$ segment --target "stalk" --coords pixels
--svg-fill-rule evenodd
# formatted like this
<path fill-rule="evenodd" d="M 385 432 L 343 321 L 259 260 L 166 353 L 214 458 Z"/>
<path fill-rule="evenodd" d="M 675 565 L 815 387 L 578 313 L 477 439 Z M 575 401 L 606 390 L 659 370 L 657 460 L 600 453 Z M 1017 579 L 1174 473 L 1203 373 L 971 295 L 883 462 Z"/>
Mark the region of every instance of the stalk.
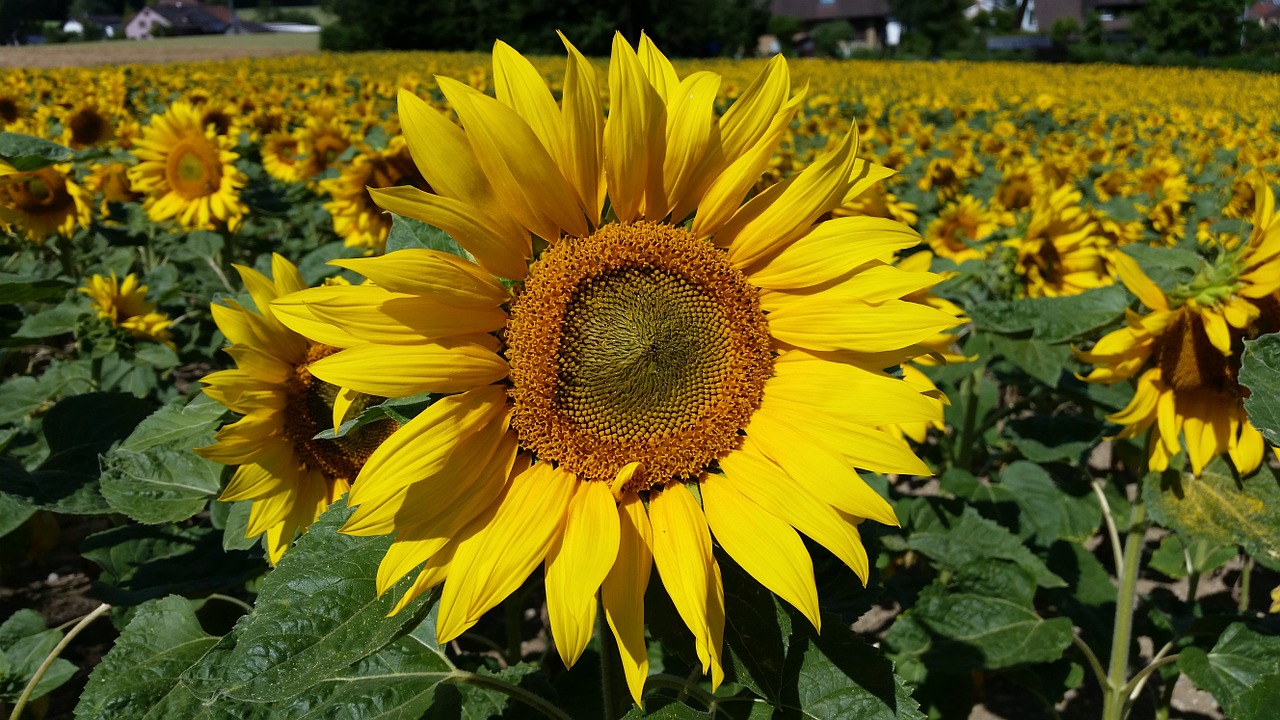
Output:
<path fill-rule="evenodd" d="M 1139 502 L 1133 506 L 1133 522 L 1126 538 L 1122 564 L 1118 571 L 1119 583 L 1107 685 L 1104 689 L 1104 704 L 1102 720 L 1123 720 L 1127 717 L 1129 706 L 1128 665 L 1135 605 L 1136 585 L 1145 533 L 1145 507 Z"/>

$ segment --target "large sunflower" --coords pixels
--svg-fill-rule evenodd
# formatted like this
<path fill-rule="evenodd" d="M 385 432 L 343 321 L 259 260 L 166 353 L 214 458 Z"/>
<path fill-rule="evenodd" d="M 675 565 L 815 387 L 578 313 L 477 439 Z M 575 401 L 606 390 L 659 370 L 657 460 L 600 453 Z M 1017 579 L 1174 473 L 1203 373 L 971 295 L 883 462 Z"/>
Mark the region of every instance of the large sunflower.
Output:
<path fill-rule="evenodd" d="M 232 301 L 211 306 L 214 319 L 231 344 L 227 349 L 238 368 L 215 372 L 203 377 L 204 393 L 244 417 L 218 431 L 214 445 L 196 450 L 204 457 L 223 464 L 240 466 L 219 499 L 224 501 L 253 500 L 246 537 L 265 534 L 265 547 L 272 564 L 278 561 L 298 531 L 305 529 L 337 498 L 346 492 L 365 459 L 398 425 L 389 419 L 363 425 L 346 435 L 333 440 L 315 439 L 317 434 L 340 423 L 348 415 L 379 399 L 346 392 L 315 378 L 308 369 L 311 364 L 338 351 L 333 347 L 311 342 L 281 324 L 271 309 L 272 300 L 307 287 L 295 267 L 280 255 L 273 255 L 271 280 L 250 267 L 236 267 L 258 310 L 252 310 Z"/>
<path fill-rule="evenodd" d="M 642 600 L 653 566 L 694 638 L 703 670 L 719 685 L 725 604 L 712 538 L 742 567 L 818 625 L 819 614 L 812 563 L 797 530 L 832 551 L 864 579 L 868 561 L 856 527 L 863 518 L 896 525 L 892 508 L 851 469 L 927 474 L 905 442 L 879 426 L 937 418 L 937 403 L 883 370 L 924 352 L 915 344 L 958 322 L 947 313 L 900 298 L 939 281 L 934 274 L 902 272 L 888 263 L 894 251 L 917 244 L 921 238 L 900 223 L 868 216 L 818 220 L 889 172 L 856 159 L 857 133 L 850 132 L 834 151 L 744 203 L 804 98 L 791 95 L 787 63 L 777 56 L 721 118 L 713 113 L 720 77 L 701 71 L 682 79 L 655 46 L 642 36 L 638 53 L 617 35 L 607 76 L 611 110 L 605 120 L 593 67 L 571 44 L 559 107 L 534 66 L 505 44 L 494 47 L 495 99 L 447 77 L 437 79 L 462 128 L 409 92 L 400 93 L 399 116 L 414 160 L 438 196 L 407 187 L 369 191 L 384 208 L 443 228 L 475 257 L 475 263 L 432 250 L 404 250 L 373 258 L 333 261 L 367 276 L 373 285 L 306 290 L 271 305 L 280 321 L 314 340 L 344 349 L 309 367 L 323 381 L 378 396 L 444 395 L 372 453 L 347 499 L 356 508 L 343 531 L 355 535 L 397 534 L 376 576 L 381 592 L 412 572 L 416 579 L 400 604 L 443 582 L 436 636 L 442 643 L 458 636 L 544 564 L 548 612 L 558 651 L 568 665 L 578 658 L 592 634 L 598 592 L 637 702 L 647 673 Z M 493 276 L 513 281 L 514 294 Z"/>
<path fill-rule="evenodd" d="M 184 227 L 212 229 L 220 223 L 235 231 L 247 209 L 238 196 L 247 179 L 233 164 L 238 157 L 231 149 L 234 143 L 230 138 L 216 134 L 212 125 L 207 126 L 202 123 L 200 110 L 182 99 L 172 104 L 163 115 L 155 115 L 135 144 L 134 153 L 141 162 L 128 172 L 134 191 L 145 194 L 144 206 L 150 218 L 156 222 L 176 218 Z"/>
<path fill-rule="evenodd" d="M 1166 294 L 1126 255 L 1117 253 L 1115 260 L 1122 282 L 1153 312 L 1143 315 L 1129 313 L 1127 326 L 1104 336 L 1090 351 L 1077 353 L 1083 361 L 1098 365 L 1086 379 L 1092 382 L 1112 383 L 1137 377 L 1135 395 L 1128 405 L 1108 419 L 1125 426 L 1117 437 L 1134 437 L 1154 428 L 1148 439 L 1149 463 L 1152 470 L 1164 470 L 1184 444 L 1193 473 L 1198 475 L 1214 456 L 1227 453 L 1241 474 L 1253 473 L 1262 461 L 1265 445 L 1262 434 L 1250 423 L 1242 403 L 1248 392 L 1237 383 L 1243 339 L 1280 330 L 1280 217 L 1275 213 L 1273 193 L 1259 182 L 1252 234 L 1247 244 L 1233 250 L 1221 249 L 1217 261 L 1188 283 Z"/>

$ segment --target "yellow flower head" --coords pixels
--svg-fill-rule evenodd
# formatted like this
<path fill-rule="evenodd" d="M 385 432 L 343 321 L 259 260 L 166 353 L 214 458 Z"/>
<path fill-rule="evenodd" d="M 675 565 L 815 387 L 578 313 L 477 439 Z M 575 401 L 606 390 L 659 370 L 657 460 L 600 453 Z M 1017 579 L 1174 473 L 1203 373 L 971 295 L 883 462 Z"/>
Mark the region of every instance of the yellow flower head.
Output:
<path fill-rule="evenodd" d="M 238 366 L 203 377 L 204 393 L 244 417 L 218 431 L 214 445 L 197 450 L 202 456 L 220 463 L 240 466 L 219 499 L 226 501 L 252 500 L 247 537 L 262 535 L 270 562 L 277 563 L 298 532 L 306 529 L 335 500 L 344 493 L 370 453 L 399 426 L 389 418 L 368 423 L 337 439 L 314 439 L 316 435 L 380 400 L 328 384 L 314 377 L 308 369 L 314 363 L 337 352 L 338 348 L 311 342 L 281 324 L 270 308 L 272 300 L 307 287 L 295 267 L 280 255 L 273 255 L 272 280 L 249 267 L 236 266 L 258 310 L 252 310 L 232 301 L 211 306 L 215 321 L 232 344 L 226 350 Z"/>
<path fill-rule="evenodd" d="M 409 186 L 424 190 L 429 189 L 410 156 L 404 138 L 398 135 L 384 151 L 370 151 L 359 155 L 349 164 L 343 168 L 338 178 L 321 181 L 320 186 L 334 198 L 323 206 L 333 216 L 335 233 L 344 239 L 346 246 L 364 248 L 371 251 L 380 251 L 385 244 L 391 225 L 391 216 L 377 206 L 368 192 L 368 188 L 389 188 L 399 186 Z"/>
<path fill-rule="evenodd" d="M 951 259 L 958 264 L 970 259 L 980 259 L 985 256 L 984 250 L 972 244 L 984 239 L 1000 227 L 993 214 L 983 206 L 980 201 L 969 195 L 964 195 L 942 208 L 938 215 L 926 228 L 925 237 L 933 251 L 937 256 Z"/>
<path fill-rule="evenodd" d="M 71 165 L 57 165 L 30 172 L 14 172 L 0 173 L 0 224 L 11 226 L 33 243 L 41 244 L 54 234 L 69 238 L 78 227 L 88 227 L 91 215 L 89 197 L 70 177 Z"/>
<path fill-rule="evenodd" d="M 230 150 L 234 143 L 228 137 L 216 134 L 213 125 L 203 123 L 200 109 L 185 101 L 177 101 L 162 115 L 155 115 L 135 144 L 134 153 L 141 162 L 128 172 L 135 191 L 145 195 L 144 206 L 150 218 L 157 222 L 173 218 L 187 228 L 211 229 L 223 224 L 234 231 L 247 209 L 238 196 L 247 179 L 232 165 L 238 156 Z"/>
<path fill-rule="evenodd" d="M 1280 220 L 1275 213 L 1272 190 L 1259 182 L 1253 232 L 1247 244 L 1238 250 L 1222 250 L 1217 261 L 1188 283 L 1166 294 L 1128 256 L 1117 253 L 1114 262 L 1125 285 L 1152 311 L 1145 315 L 1129 314 L 1127 326 L 1104 336 L 1090 351 L 1076 353 L 1083 361 L 1098 365 L 1086 379 L 1092 382 L 1111 383 L 1137 377 L 1135 394 L 1128 406 L 1108 418 L 1125 427 L 1117 437 L 1134 437 L 1151 430 L 1148 440 L 1149 463 L 1152 470 L 1163 470 L 1185 444 L 1192 471 L 1198 475 L 1213 457 L 1227 453 L 1241 474 L 1250 474 L 1261 464 L 1265 446 L 1261 433 L 1251 425 L 1242 403 L 1246 391 L 1237 382 L 1243 339 L 1280 330 Z"/>
<path fill-rule="evenodd" d="M 636 50 L 616 35 L 606 83 L 611 106 L 606 120 L 594 66 L 571 45 L 559 104 L 532 64 L 502 42 L 494 47 L 493 98 L 447 76 L 436 79 L 462 127 L 411 93 L 400 92 L 399 116 L 412 157 L 436 195 L 409 186 L 369 190 L 380 206 L 447 230 L 476 260 L 420 249 L 334 263 L 368 276 L 372 284 L 309 289 L 272 302 L 274 316 L 312 340 L 343 349 L 309 366 L 315 378 L 383 398 L 429 392 L 444 395 L 375 450 L 353 483 L 346 534 L 397 534 L 377 573 L 381 592 L 413 572 L 403 603 L 442 583 L 437 638 L 449 642 L 544 566 L 548 611 L 557 649 L 567 665 L 575 662 L 591 638 L 599 595 L 637 701 L 648 669 L 642 599 L 654 567 L 695 642 L 702 669 L 721 683 L 724 598 L 711 536 L 744 568 L 817 625 L 819 616 L 812 564 L 799 532 L 828 548 L 864 578 L 869 563 L 857 533 L 858 517 L 896 525 L 892 508 L 851 469 L 920 474 L 929 472 L 906 444 L 881 426 L 938 418 L 935 400 L 882 370 L 923 352 L 915 344 L 958 322 L 953 315 L 901 298 L 939 282 L 937 274 L 901 272 L 891 264 L 894 251 L 918 244 L 919 236 L 895 221 L 865 216 L 822 219 L 890 172 L 859 159 L 854 131 L 800 172 L 746 200 L 804 99 L 792 93 L 786 60 L 776 56 L 722 116 L 715 113 L 720 77 L 699 71 L 682 78 L 647 37 Z"/>
<path fill-rule="evenodd" d="M 173 347 L 169 329 L 172 323 L 168 315 L 156 312 L 156 304 L 146 300 L 147 286 L 139 284 L 137 277 L 131 273 L 124 278 L 122 283 L 113 271 L 109 277 L 95 274 L 87 279 L 79 291 L 89 297 L 100 318 L 134 336 Z"/>
<path fill-rule="evenodd" d="M 1095 226 L 1081 204 L 1082 194 L 1067 185 L 1037 196 L 1032 205 L 1031 215 L 1023 237 L 1011 240 L 1006 243 L 1016 249 L 1015 273 L 1023 280 L 1026 295 L 1030 297 L 1052 297 L 1074 295 L 1092 288 L 1110 285 L 1113 281 L 1107 262 L 1105 240 L 1095 233 Z"/>

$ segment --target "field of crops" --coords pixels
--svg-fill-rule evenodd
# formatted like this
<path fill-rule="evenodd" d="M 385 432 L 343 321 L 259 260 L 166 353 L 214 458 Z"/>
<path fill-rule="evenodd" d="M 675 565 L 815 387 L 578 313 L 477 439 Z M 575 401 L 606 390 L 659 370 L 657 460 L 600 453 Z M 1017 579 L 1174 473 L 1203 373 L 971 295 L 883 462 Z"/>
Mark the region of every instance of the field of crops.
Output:
<path fill-rule="evenodd" d="M 1272 717 L 1280 696 L 1280 363 L 1280 112 L 1274 75 L 1136 67 L 796 60 L 668 61 L 653 44 L 616 42 L 613 58 L 523 58 L 502 43 L 490 55 L 395 53 L 0 71 L 0 708 L 15 718 L 714 718 L 1025 718 Z"/>

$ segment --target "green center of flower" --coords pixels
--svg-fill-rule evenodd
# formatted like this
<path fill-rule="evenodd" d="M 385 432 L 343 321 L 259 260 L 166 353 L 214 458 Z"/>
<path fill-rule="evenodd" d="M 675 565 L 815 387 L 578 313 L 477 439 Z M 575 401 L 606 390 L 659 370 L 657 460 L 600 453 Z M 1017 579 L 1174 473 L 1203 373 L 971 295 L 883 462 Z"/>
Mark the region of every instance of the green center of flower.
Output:
<path fill-rule="evenodd" d="M 640 462 L 642 469 L 632 480 L 631 490 L 697 476 L 716 459 L 738 445 L 741 433 L 760 401 L 765 380 L 772 374 L 771 337 L 755 290 L 712 244 L 696 239 L 684 229 L 655 223 L 609 224 L 590 237 L 559 240 L 532 268 L 524 291 L 513 305 L 507 340 L 515 409 L 512 422 L 525 448 L 587 479 L 611 481 L 627 463 Z"/>
<path fill-rule="evenodd" d="M 330 346 L 313 345 L 305 362 L 297 367 L 289 386 L 285 430 L 299 456 L 309 468 L 320 470 L 330 480 L 338 478 L 353 480 L 374 450 L 400 426 L 392 419 L 377 420 L 360 426 L 335 439 L 316 439 L 315 435 L 333 427 L 333 407 L 341 388 L 315 378 L 308 369 L 311 364 L 339 350 Z M 357 416 L 365 409 L 382 401 L 380 397 L 358 394 L 347 413 L 348 418 Z"/>
<path fill-rule="evenodd" d="M 218 151 L 202 136 L 183 141 L 169 153 L 167 165 L 167 178 L 172 188 L 180 195 L 188 200 L 192 200 L 212 194 L 218 190 L 221 180 L 221 164 Z"/>

